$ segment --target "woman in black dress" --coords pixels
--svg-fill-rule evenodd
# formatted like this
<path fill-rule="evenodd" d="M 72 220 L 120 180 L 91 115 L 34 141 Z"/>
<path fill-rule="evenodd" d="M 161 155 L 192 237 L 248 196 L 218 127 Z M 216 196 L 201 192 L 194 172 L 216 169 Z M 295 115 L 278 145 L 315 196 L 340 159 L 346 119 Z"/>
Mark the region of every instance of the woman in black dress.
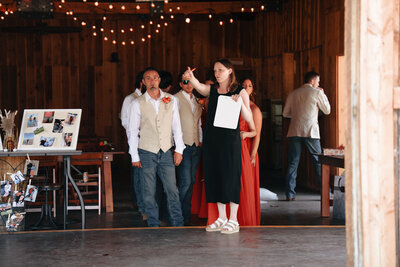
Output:
<path fill-rule="evenodd" d="M 239 119 L 236 129 L 231 129 L 216 127 L 213 125 L 219 95 L 230 96 L 237 102 L 240 97 L 242 100 L 241 115 L 248 124 L 251 131 L 255 131 L 255 128 L 249 104 L 249 99 L 248 95 L 241 85 L 237 83 L 233 67 L 230 61 L 226 59 L 220 59 L 215 62 L 214 67 L 214 74 L 216 79 L 216 83 L 212 85 L 201 84 L 194 76 L 190 68 L 185 72 L 184 77 L 189 80 L 195 89 L 201 94 L 209 97 L 208 111 L 204 130 L 203 143 L 203 164 L 205 180 L 206 199 L 208 203 L 217 203 L 218 211 L 219 215 L 217 220 L 206 227 L 206 231 L 221 231 L 221 233 L 229 234 L 239 232 L 239 225 L 237 221 L 237 213 L 240 201 L 241 153 L 241 141 L 239 123 Z M 230 203 L 230 216 L 228 222 L 226 211 L 226 204 Z"/>

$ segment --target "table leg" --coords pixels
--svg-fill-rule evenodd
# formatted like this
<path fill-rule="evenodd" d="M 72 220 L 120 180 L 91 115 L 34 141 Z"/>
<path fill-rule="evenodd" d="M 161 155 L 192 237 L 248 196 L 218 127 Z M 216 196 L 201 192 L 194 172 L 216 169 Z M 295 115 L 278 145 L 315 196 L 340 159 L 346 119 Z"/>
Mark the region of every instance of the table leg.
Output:
<path fill-rule="evenodd" d="M 105 194 L 106 208 L 106 212 L 113 212 L 114 208 L 113 207 L 113 199 L 112 182 L 111 163 L 111 161 L 104 161 L 104 170 Z"/>
<path fill-rule="evenodd" d="M 329 165 L 323 164 L 322 163 L 321 191 L 321 217 L 328 217 L 330 216 L 330 212 L 329 193 L 329 181 L 330 169 Z"/>
<path fill-rule="evenodd" d="M 82 229 L 85 229 L 85 207 L 83 198 L 80 191 L 71 175 L 70 168 L 71 170 L 71 156 L 65 156 L 64 159 L 65 172 L 66 178 L 66 189 L 68 185 L 68 180 L 69 180 L 74 188 L 79 198 L 80 202 L 81 209 Z M 64 198 L 66 202 L 66 206 L 64 201 L 64 228 L 65 230 L 66 219 L 65 215 L 67 206 L 68 204 L 68 199 Z"/>

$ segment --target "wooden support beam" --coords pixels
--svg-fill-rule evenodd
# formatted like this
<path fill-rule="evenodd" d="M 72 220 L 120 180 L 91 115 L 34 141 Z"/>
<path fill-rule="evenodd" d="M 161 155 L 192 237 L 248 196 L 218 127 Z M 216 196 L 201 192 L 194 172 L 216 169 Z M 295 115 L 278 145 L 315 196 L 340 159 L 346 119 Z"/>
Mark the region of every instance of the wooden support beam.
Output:
<path fill-rule="evenodd" d="M 345 50 L 347 77 L 346 85 L 347 95 L 347 125 L 345 166 L 346 172 L 346 208 L 347 266 L 396 266 L 395 192 L 394 173 L 394 153 L 393 104 L 393 88 L 398 69 L 393 58 L 394 38 L 396 15 L 398 18 L 398 0 L 359 1 L 345 0 Z"/>

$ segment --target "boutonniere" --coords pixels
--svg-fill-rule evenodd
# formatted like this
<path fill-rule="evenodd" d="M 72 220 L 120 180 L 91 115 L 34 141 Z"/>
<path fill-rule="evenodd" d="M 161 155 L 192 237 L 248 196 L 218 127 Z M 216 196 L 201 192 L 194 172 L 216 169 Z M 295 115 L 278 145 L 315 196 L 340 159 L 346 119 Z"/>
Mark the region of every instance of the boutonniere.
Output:
<path fill-rule="evenodd" d="M 171 97 L 166 96 L 162 98 L 162 101 L 166 104 L 167 104 L 171 101 Z"/>

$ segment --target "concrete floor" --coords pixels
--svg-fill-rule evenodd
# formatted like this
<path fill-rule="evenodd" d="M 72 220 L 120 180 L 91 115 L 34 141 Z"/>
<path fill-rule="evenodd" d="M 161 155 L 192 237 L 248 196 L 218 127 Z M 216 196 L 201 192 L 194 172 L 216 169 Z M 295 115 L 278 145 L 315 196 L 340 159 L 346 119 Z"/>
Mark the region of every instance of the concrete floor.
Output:
<path fill-rule="evenodd" d="M 205 232 L 203 227 L 169 228 L 152 229 L 148 228 L 140 228 L 117 230 L 93 230 L 81 231 L 77 230 L 45 232 L 21 232 L 21 234 L 7 234 L 1 236 L 0 248 L 2 252 L 2 266 L 309 266 L 345 266 L 346 257 L 345 242 L 345 230 L 343 226 L 285 227 L 272 226 L 270 227 L 242 227 L 240 233 L 231 235 Z"/>
<path fill-rule="evenodd" d="M 286 202 L 281 183 L 262 184 L 262 186 L 278 194 L 280 201 L 269 201 L 261 205 L 261 227 L 241 227 L 240 233 L 231 235 L 204 232 L 205 220 L 192 215 L 192 227 L 177 228 L 171 227 L 151 229 L 146 227 L 139 214 L 133 206 L 125 182 L 114 181 L 114 199 L 115 209 L 114 213 L 103 213 L 99 216 L 96 211 L 86 211 L 87 230 L 81 232 L 80 211 L 71 211 L 68 218 L 71 222 L 66 232 L 61 230 L 11 233 L 0 233 L 0 248 L 3 255 L 0 266 L 84 266 L 323 266 L 346 266 L 346 245 L 344 221 L 320 217 L 320 198 L 318 193 L 299 189 L 295 201 Z M 39 213 L 28 213 L 25 224 L 27 230 L 38 219 Z M 62 223 L 62 217 L 59 213 L 57 221 Z"/>

